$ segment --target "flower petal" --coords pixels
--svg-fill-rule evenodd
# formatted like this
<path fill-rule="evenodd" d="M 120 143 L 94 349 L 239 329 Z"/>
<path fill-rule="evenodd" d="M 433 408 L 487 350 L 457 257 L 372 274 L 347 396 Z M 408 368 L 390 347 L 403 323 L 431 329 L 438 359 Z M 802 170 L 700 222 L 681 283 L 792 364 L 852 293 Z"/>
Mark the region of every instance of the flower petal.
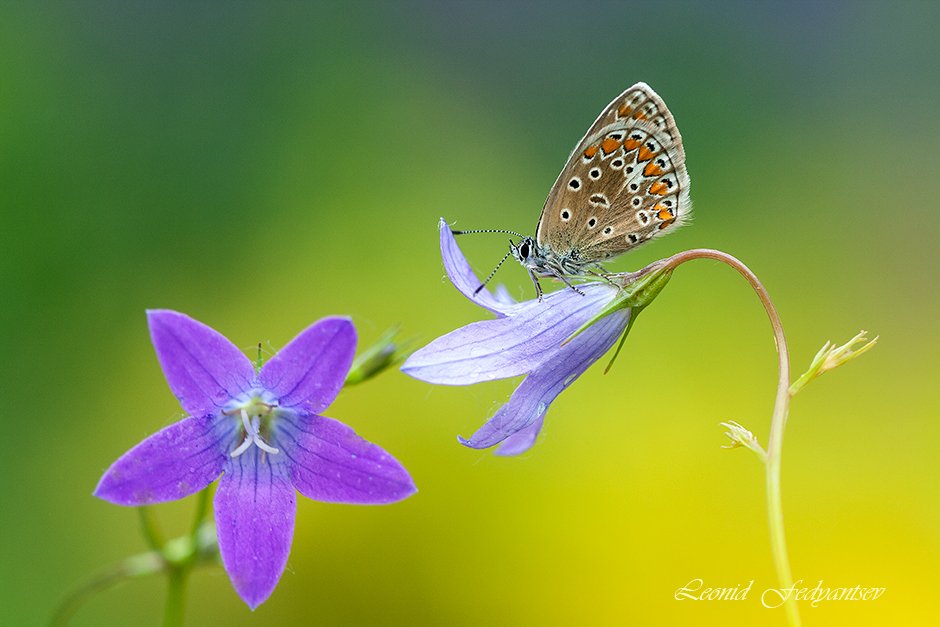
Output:
<path fill-rule="evenodd" d="M 543 366 L 532 372 L 516 389 L 507 403 L 469 439 L 459 438 L 461 443 L 472 448 L 488 448 L 531 426 L 544 416 L 551 402 L 569 385 L 608 350 L 626 329 L 632 310 L 624 309 L 611 314 L 591 326 L 569 343 L 553 352 Z"/>
<path fill-rule="evenodd" d="M 494 298 L 500 303 L 508 306 L 512 306 L 519 303 L 513 298 L 504 284 L 498 284 L 494 289 L 493 294 Z"/>
<path fill-rule="evenodd" d="M 274 590 L 287 562 L 292 541 L 296 508 L 296 495 L 289 478 L 287 464 L 276 455 L 270 455 L 253 446 L 241 456 L 231 459 L 219 484 L 214 503 L 219 548 L 224 566 L 237 593 L 253 609 L 265 601 Z"/>
<path fill-rule="evenodd" d="M 259 376 L 262 385 L 277 397 L 280 405 L 288 407 L 302 406 L 311 413 L 322 411 L 332 403 L 342 387 L 355 353 L 356 333 L 352 323 L 348 318 L 334 317 L 322 319 L 310 326 L 299 334 L 262 367 Z"/>
<path fill-rule="evenodd" d="M 181 313 L 168 310 L 149 310 L 147 313 L 151 336 L 158 358 L 170 387 L 188 414 L 197 415 L 212 412 L 233 397 L 250 389 L 254 374 L 253 366 L 246 356 L 225 337 L 213 329 Z"/>
<path fill-rule="evenodd" d="M 468 299 L 498 315 L 504 315 L 513 309 L 513 304 L 505 302 L 504 298 L 495 296 L 485 287 L 477 292 L 482 283 L 474 272 L 457 244 L 454 236 L 449 225 L 441 218 L 439 223 L 440 235 L 440 246 L 445 269 L 452 283 Z"/>
<path fill-rule="evenodd" d="M 150 436 L 120 457 L 104 474 L 94 492 L 97 497 L 119 505 L 136 506 L 179 499 L 202 490 L 220 475 L 227 457 L 225 446 L 233 435 L 229 421 L 220 420 L 211 414 L 198 417 L 188 417 Z"/>
<path fill-rule="evenodd" d="M 499 448 L 493 453 L 502 456 L 514 456 L 519 455 L 529 450 L 534 444 L 544 424 L 544 414 L 542 414 L 532 424 L 510 436 L 501 442 Z"/>
<path fill-rule="evenodd" d="M 534 299 L 517 305 L 509 316 L 470 324 L 438 338 L 411 355 L 400 369 L 412 377 L 432 383 L 447 385 L 466 385 L 521 375 L 533 371 L 554 354 L 562 343 L 603 308 L 617 294 L 617 288 L 608 284 L 597 283 L 578 287 L 583 295 L 569 288 L 561 289 L 544 296 L 541 302 Z"/>
<path fill-rule="evenodd" d="M 414 483 L 407 471 L 399 462 L 380 447 L 361 438 L 349 427 L 339 421 L 316 415 L 283 417 L 278 420 L 276 441 L 291 464 L 291 475 L 294 487 L 306 497 L 320 501 L 357 504 L 384 504 L 401 500 L 417 492 Z"/>

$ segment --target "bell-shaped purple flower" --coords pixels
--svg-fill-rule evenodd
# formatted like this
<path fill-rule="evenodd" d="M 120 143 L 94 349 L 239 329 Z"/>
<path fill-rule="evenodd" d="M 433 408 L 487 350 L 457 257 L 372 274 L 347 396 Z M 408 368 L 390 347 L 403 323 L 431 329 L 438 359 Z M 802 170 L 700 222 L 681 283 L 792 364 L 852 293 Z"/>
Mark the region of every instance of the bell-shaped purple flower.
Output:
<path fill-rule="evenodd" d="M 492 293 L 486 289 L 478 290 L 481 283 L 460 250 L 448 225 L 440 220 L 440 243 L 445 269 L 454 286 L 470 300 L 497 315 L 496 319 L 473 323 L 440 337 L 411 355 L 402 366 L 402 371 L 418 379 L 441 385 L 462 385 L 526 375 L 509 400 L 469 439 L 459 438 L 460 442 L 472 448 L 487 448 L 502 442 L 497 454 L 516 455 L 530 449 L 542 428 L 545 415 L 552 401 L 592 364 L 605 354 L 625 331 L 631 319 L 632 309 L 626 306 L 593 321 L 618 296 L 620 289 L 611 283 L 601 281 L 578 286 L 578 291 L 566 288 L 526 302 L 514 303 L 504 291 Z M 592 321 L 591 325 L 569 340 L 583 326 Z"/>
<path fill-rule="evenodd" d="M 189 416 L 148 437 L 117 460 L 102 476 L 94 495 L 118 505 L 136 506 L 180 499 L 204 489 L 221 475 L 214 502 L 218 542 L 223 564 L 238 594 L 253 610 L 271 595 L 286 565 L 292 541 L 296 506 L 295 490 L 309 498 L 322 501 L 358 504 L 386 504 L 406 498 L 417 490 L 404 467 L 381 448 L 362 439 L 344 424 L 321 415 L 339 393 L 354 356 L 356 336 L 352 322 L 343 318 L 326 318 L 305 329 L 258 371 L 238 348 L 215 330 L 183 314 L 165 310 L 148 311 L 148 320 L 155 351 L 172 390 Z"/>

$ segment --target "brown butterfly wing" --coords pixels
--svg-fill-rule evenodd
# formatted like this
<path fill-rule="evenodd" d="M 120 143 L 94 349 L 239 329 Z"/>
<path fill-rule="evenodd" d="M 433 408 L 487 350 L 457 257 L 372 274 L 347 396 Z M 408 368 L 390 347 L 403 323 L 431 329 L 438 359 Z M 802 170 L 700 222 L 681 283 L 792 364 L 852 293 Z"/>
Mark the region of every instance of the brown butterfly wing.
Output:
<path fill-rule="evenodd" d="M 659 96 L 646 83 L 636 83 L 607 106 L 575 149 L 548 196 L 539 221 L 536 238 L 540 246 L 549 248 L 554 254 L 575 259 L 583 265 L 610 259 L 682 223 L 690 215 L 689 184 L 681 138 L 672 116 Z"/>

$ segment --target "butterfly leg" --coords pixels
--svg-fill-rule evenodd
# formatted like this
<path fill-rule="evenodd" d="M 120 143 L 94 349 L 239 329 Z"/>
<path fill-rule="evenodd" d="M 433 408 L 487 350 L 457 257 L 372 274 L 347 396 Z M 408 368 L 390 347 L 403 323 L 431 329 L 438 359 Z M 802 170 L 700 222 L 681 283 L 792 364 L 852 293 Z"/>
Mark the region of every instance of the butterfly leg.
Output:
<path fill-rule="evenodd" d="M 552 275 L 565 283 L 565 285 L 573 290 L 577 293 L 583 296 L 585 294 L 567 279 L 568 278 L 563 274 L 552 272 Z"/>
<path fill-rule="evenodd" d="M 605 269 L 598 265 L 597 267 L 603 272 L 598 273 L 593 270 L 588 270 L 589 274 L 600 278 L 606 281 L 612 285 L 618 285 L 614 282 L 607 276 L 608 274 Z"/>
<path fill-rule="evenodd" d="M 538 301 L 541 302 L 543 294 L 543 292 L 537 276 L 534 271 L 533 272 L 530 268 L 529 273 L 535 287 L 537 293 Z"/>

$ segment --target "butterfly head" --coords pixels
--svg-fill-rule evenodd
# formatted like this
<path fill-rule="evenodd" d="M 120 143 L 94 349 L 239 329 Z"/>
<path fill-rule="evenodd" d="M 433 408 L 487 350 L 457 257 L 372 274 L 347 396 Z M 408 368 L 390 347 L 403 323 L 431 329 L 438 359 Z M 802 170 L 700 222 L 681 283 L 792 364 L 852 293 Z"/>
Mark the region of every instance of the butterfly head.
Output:
<path fill-rule="evenodd" d="M 521 265 L 530 270 L 537 272 L 544 269 L 545 259 L 540 248 L 534 238 L 530 237 L 524 237 L 517 245 L 510 240 L 510 251 L 512 255 Z"/>

